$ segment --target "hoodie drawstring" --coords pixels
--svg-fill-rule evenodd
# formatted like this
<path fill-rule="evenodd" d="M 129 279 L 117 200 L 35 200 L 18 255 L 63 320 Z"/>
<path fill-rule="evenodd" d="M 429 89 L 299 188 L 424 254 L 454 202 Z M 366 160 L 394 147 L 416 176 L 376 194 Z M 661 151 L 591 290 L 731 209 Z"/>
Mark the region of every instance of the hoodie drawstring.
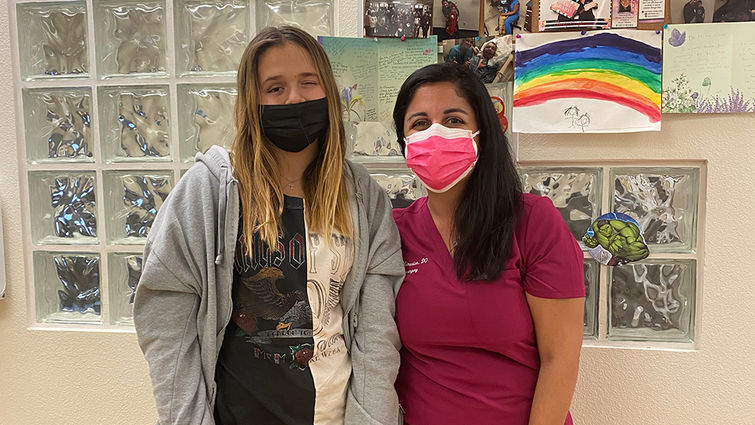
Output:
<path fill-rule="evenodd" d="M 219 214 L 218 219 L 218 246 L 217 255 L 215 259 L 215 264 L 220 265 L 224 259 L 225 247 L 225 231 L 227 202 L 228 180 L 228 166 L 221 166 L 220 175 L 220 184 L 218 210 Z"/>

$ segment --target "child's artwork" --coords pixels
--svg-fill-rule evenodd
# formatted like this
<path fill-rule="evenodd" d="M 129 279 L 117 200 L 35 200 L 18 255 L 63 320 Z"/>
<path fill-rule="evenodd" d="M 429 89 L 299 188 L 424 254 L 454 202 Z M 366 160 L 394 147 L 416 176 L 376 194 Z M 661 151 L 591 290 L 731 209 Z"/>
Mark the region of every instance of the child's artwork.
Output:
<path fill-rule="evenodd" d="M 663 113 L 722 113 L 755 112 L 755 26 L 755 22 L 739 23 L 669 25 L 664 32 L 663 73 Z"/>
<path fill-rule="evenodd" d="M 512 141 L 511 126 L 512 94 L 513 90 L 512 83 L 510 81 L 501 83 L 485 84 L 496 112 L 502 129 L 510 142 Z"/>
<path fill-rule="evenodd" d="M 611 27 L 615 29 L 624 28 L 636 28 L 638 21 L 638 14 L 639 0 L 613 0 L 613 7 Z"/>
<path fill-rule="evenodd" d="M 516 43 L 515 68 L 513 131 L 527 133 L 616 133 L 660 130 L 661 106 L 661 35 L 655 31 L 623 30 L 612 30 L 586 33 L 522 34 Z"/>
<path fill-rule="evenodd" d="M 631 262 L 641 260 L 648 257 L 649 250 L 637 221 L 625 214 L 615 212 L 602 215 L 595 220 L 582 238 L 583 243 L 587 246 L 592 257 L 602 264 L 610 266 L 619 266 Z"/>
<path fill-rule="evenodd" d="M 556 31 L 570 29 L 605 29 L 610 28 L 611 4 L 611 0 L 539 0 L 539 29 L 541 32 L 546 31 Z"/>
<path fill-rule="evenodd" d="M 348 122 L 380 122 L 373 125 L 351 126 L 355 135 L 364 135 L 358 140 L 354 140 L 354 146 L 359 146 L 360 156 L 368 160 L 371 155 L 379 158 L 384 155 L 384 142 L 369 135 L 376 135 L 385 138 L 385 131 L 380 129 L 391 129 L 393 107 L 399 90 L 403 82 L 411 73 L 420 68 L 437 62 L 438 55 L 437 38 L 433 35 L 428 38 L 406 39 L 382 39 L 327 37 L 320 37 L 319 40 L 328 55 L 341 96 L 344 120 Z"/>

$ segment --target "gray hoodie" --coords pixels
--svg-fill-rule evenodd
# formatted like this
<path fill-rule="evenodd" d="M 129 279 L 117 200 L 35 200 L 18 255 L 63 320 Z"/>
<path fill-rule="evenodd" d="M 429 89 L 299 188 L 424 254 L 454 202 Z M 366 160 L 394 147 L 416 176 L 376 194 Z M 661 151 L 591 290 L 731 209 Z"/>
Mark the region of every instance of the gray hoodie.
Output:
<path fill-rule="evenodd" d="M 214 424 L 213 413 L 216 390 L 214 376 L 217 358 L 232 311 L 232 269 L 239 217 L 239 195 L 237 183 L 232 174 L 228 151 L 214 146 L 204 154 L 197 154 L 196 163 L 181 179 L 163 204 L 149 234 L 144 251 L 143 268 L 134 303 L 134 320 L 139 344 L 148 362 L 160 424 Z M 343 329 L 346 346 L 350 351 L 353 368 L 346 404 L 345 423 L 359 425 L 391 425 L 399 423 L 401 418 L 394 382 L 398 371 L 400 342 L 394 318 L 396 294 L 405 275 L 398 232 L 391 215 L 391 206 L 386 194 L 370 177 L 364 168 L 346 161 L 345 174 L 351 196 L 350 208 L 356 234 L 354 263 L 342 289 L 341 304 L 344 311 Z"/>

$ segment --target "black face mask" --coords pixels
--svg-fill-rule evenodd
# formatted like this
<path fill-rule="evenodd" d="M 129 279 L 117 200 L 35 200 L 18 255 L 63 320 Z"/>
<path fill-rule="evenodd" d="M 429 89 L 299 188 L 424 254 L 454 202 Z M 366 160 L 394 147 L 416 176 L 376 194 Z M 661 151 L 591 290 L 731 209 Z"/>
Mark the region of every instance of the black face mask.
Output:
<path fill-rule="evenodd" d="M 271 105 L 260 105 L 260 122 L 263 134 L 277 147 L 287 152 L 299 152 L 323 136 L 328 128 L 329 124 L 328 103 L 326 98 L 293 104 Z"/>

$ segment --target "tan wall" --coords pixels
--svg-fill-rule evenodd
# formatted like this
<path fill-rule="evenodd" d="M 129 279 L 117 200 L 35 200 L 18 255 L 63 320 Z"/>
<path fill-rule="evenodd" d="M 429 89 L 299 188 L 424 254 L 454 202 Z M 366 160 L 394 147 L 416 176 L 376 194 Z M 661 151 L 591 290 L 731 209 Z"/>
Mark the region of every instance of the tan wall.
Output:
<path fill-rule="evenodd" d="M 755 322 L 755 287 L 752 283 L 755 266 L 748 253 L 755 249 L 754 239 L 736 237 L 731 230 L 748 228 L 747 220 L 754 219 L 755 198 L 749 184 L 753 176 L 755 115 L 740 114 L 720 116 L 663 116 L 662 132 L 624 135 L 521 135 L 518 155 L 521 160 L 614 160 L 675 159 L 708 160 L 707 216 L 704 226 L 705 248 L 702 305 L 702 326 L 695 332 L 699 342 L 697 352 L 681 352 L 611 349 L 586 347 L 582 352 L 580 375 L 573 405 L 573 413 L 577 423 L 586 425 L 625 424 L 687 425 L 692 424 L 755 424 L 755 364 L 752 353 L 755 349 L 751 324 Z"/>
<path fill-rule="evenodd" d="M 572 409 L 577 423 L 586 425 L 633 424 L 755 424 L 755 360 L 755 341 L 750 327 L 755 321 L 755 287 L 752 283 L 755 263 L 750 257 L 755 245 L 747 219 L 753 219 L 754 198 L 750 184 L 755 156 L 755 115 L 711 117 L 664 117 L 662 133 L 625 135 L 521 136 L 520 156 L 521 160 L 708 159 L 708 190 L 702 327 L 697 334 L 701 339 L 699 352 L 672 352 L 587 348 L 583 350 L 580 379 Z M 154 423 L 155 413 L 146 366 L 132 333 L 28 331 L 27 287 L 23 255 L 13 80 L 7 10 L 0 10 L 0 141 L 0 204 L 2 208 L 9 298 L 0 301 L 0 425 L 80 423 L 84 424 L 129 425 Z M 360 28 L 357 1 L 349 0 L 337 7 L 337 29 L 340 35 L 355 36 Z"/>

